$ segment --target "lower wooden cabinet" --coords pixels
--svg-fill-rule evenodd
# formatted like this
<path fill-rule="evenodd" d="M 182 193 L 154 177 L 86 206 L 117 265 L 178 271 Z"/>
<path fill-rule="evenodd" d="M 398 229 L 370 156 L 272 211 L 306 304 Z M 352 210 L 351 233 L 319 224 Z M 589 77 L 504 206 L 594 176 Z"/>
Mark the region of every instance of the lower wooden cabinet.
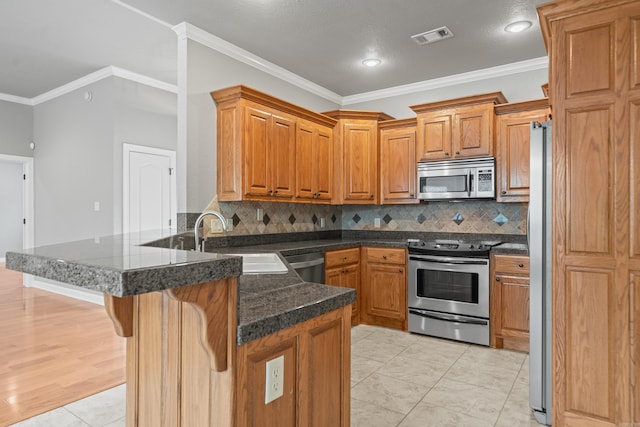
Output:
<path fill-rule="evenodd" d="M 352 326 L 360 323 L 360 285 L 361 279 L 360 268 L 360 247 L 329 251 L 325 252 L 325 280 L 326 284 L 355 289 L 357 294 L 356 300 L 352 305 L 352 314 L 351 318 Z"/>
<path fill-rule="evenodd" d="M 361 323 L 383 326 L 407 331 L 407 263 L 406 249 L 374 247 L 361 247 L 362 281 L 361 285 L 362 293 L 362 307 L 360 317 Z"/>
<path fill-rule="evenodd" d="M 349 427 L 350 420 L 350 310 L 347 306 L 241 346 L 237 350 L 237 417 L 235 426 L 265 427 L 326 426 Z M 280 356 L 284 356 L 283 396 L 265 404 L 265 393 L 266 363 Z"/>
<path fill-rule="evenodd" d="M 491 322 L 490 341 L 490 346 L 496 348 L 503 348 L 529 352 L 529 256 L 500 255 L 492 255 L 491 262 L 491 286 L 490 317 Z"/>

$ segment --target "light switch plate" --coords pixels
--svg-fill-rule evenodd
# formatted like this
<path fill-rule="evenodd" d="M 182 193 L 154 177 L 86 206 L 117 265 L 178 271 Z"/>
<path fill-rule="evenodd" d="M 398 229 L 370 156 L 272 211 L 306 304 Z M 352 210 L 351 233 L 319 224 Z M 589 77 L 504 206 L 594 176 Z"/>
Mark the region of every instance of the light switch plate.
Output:
<path fill-rule="evenodd" d="M 380 228 L 381 224 L 381 222 L 380 218 L 374 218 L 374 228 Z"/>
<path fill-rule="evenodd" d="M 284 375 L 284 355 L 283 355 L 271 360 L 266 363 L 265 399 L 265 404 L 269 403 L 283 395 Z"/>

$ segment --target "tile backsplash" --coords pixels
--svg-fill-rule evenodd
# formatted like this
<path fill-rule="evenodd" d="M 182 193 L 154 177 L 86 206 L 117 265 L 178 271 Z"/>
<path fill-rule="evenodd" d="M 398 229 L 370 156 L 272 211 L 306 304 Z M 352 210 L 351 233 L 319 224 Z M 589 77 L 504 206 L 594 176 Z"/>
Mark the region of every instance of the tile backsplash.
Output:
<path fill-rule="evenodd" d="M 239 235 L 341 230 L 367 230 L 503 234 L 526 234 L 527 203 L 498 203 L 494 201 L 434 202 L 415 205 L 348 205 L 340 206 L 305 204 L 264 202 L 219 202 L 214 199 L 207 208 L 219 211 L 233 223 L 233 231 L 228 234 Z M 257 218 L 259 208 L 261 216 Z"/>

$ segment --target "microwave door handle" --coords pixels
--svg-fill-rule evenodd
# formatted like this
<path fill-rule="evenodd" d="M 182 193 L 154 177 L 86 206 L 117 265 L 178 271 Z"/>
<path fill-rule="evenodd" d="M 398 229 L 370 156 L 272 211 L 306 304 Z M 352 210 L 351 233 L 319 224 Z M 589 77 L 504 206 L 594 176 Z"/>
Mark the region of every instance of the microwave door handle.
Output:
<path fill-rule="evenodd" d="M 410 309 L 408 313 L 412 314 L 427 318 L 449 322 L 455 323 L 459 323 L 481 325 L 487 325 L 489 322 L 482 320 L 478 319 L 474 319 L 462 318 L 457 316 L 453 316 L 453 318 L 448 317 L 435 314 L 427 313 L 418 310 Z"/>
<path fill-rule="evenodd" d="M 472 185 L 471 176 L 471 170 L 469 169 L 467 169 L 467 191 L 469 199 L 471 196 L 471 183 Z"/>

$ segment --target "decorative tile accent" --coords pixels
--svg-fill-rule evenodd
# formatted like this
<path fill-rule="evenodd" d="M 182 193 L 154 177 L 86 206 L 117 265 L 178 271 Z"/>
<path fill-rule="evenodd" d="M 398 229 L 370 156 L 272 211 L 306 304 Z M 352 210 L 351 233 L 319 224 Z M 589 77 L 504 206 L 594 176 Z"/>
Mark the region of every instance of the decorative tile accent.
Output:
<path fill-rule="evenodd" d="M 296 222 L 296 218 L 293 213 L 289 216 L 289 218 L 288 219 L 290 224 L 292 225 Z"/>
<path fill-rule="evenodd" d="M 424 214 L 420 213 L 416 219 L 419 224 L 423 224 L 426 220 L 426 216 L 425 218 Z"/>
<path fill-rule="evenodd" d="M 508 222 L 509 222 L 509 219 L 506 217 L 501 213 L 500 212 L 493 220 L 494 222 L 500 226 L 502 226 Z"/>
<path fill-rule="evenodd" d="M 357 213 L 353 216 L 352 220 L 353 220 L 356 224 L 360 222 L 361 218 Z"/>
<path fill-rule="evenodd" d="M 336 215 L 334 213 L 331 217 L 332 224 L 333 223 L 335 223 L 337 219 Z"/>
<path fill-rule="evenodd" d="M 240 217 L 235 213 L 234 214 L 231 218 L 233 223 L 234 229 L 238 226 L 241 221 Z"/>
<path fill-rule="evenodd" d="M 311 219 L 313 223 L 314 224 L 316 224 L 318 222 L 318 218 L 314 213 Z"/>
<path fill-rule="evenodd" d="M 263 217 L 263 222 L 266 227 L 271 221 L 271 219 L 268 214 L 265 213 Z"/>
<path fill-rule="evenodd" d="M 389 223 L 392 219 L 392 217 L 387 214 L 382 218 L 385 223 L 388 224 L 389 224 Z"/>
<path fill-rule="evenodd" d="M 464 221 L 464 217 L 459 213 L 457 213 L 453 216 L 452 221 L 454 222 L 458 225 L 459 225 Z"/>

